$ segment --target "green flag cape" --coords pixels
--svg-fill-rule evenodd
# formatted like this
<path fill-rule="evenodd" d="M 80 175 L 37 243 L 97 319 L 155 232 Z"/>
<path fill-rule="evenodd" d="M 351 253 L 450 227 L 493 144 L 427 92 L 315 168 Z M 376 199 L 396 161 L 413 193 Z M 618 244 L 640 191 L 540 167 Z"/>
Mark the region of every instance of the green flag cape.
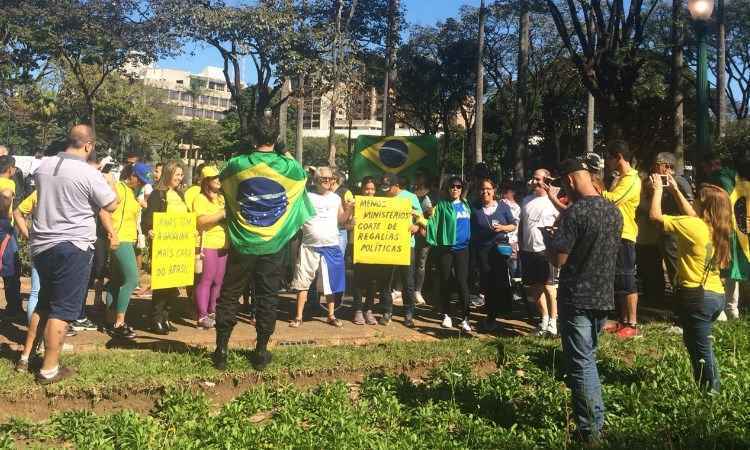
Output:
<path fill-rule="evenodd" d="M 295 235 L 304 222 L 314 215 L 315 211 L 307 195 L 305 188 L 307 175 L 302 166 L 294 159 L 271 152 L 256 152 L 237 156 L 231 159 L 221 173 L 220 177 L 225 197 L 227 213 L 227 227 L 232 247 L 242 254 L 263 255 L 276 253 Z"/>
<path fill-rule="evenodd" d="M 352 163 L 352 177 L 356 182 L 367 176 L 373 176 L 377 178 L 385 173 L 396 174 L 409 177 L 420 169 L 426 173 L 435 176 L 438 170 L 438 140 L 433 136 L 399 137 L 367 136 L 358 136 Z"/>
<path fill-rule="evenodd" d="M 750 276 L 750 244 L 748 238 L 749 234 L 747 216 L 747 203 L 750 198 L 750 182 L 737 177 L 735 181 L 734 187 L 730 194 L 730 199 L 732 207 L 733 231 L 731 238 L 731 264 L 729 276 L 734 280 L 748 280 Z"/>

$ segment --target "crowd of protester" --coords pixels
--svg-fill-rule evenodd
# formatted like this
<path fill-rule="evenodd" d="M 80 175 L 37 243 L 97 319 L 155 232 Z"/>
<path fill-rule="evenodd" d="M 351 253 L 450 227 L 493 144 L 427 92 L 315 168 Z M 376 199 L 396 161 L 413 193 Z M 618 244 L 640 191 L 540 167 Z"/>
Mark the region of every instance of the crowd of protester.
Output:
<path fill-rule="evenodd" d="M 493 333 L 514 314 L 516 301 L 536 306 L 536 335 L 562 338 L 578 431 L 585 437 L 597 437 L 603 425 L 604 409 L 596 362 L 598 332 L 610 331 L 623 340 L 641 337 L 638 321 L 639 291 L 647 301 L 675 310 L 675 330 L 682 333 L 697 382 L 709 392 L 720 389 L 719 371 L 710 338 L 713 321 L 725 317 L 738 318 L 738 282 L 743 276 L 727 275 L 733 256 L 733 207 L 729 196 L 736 178 L 710 156 L 701 167 L 702 182 L 694 186 L 675 171 L 677 163 L 671 153 L 658 153 L 648 171 L 636 171 L 626 142 L 609 142 L 602 158 L 595 153 L 564 161 L 559 166 L 536 169 L 527 183 L 499 185 L 486 166 L 479 164 L 468 181 L 453 175 L 434 181 L 423 171 L 410 179 L 393 173 L 349 182 L 356 195 L 407 198 L 412 212 L 409 265 L 347 264 L 348 241 L 354 225 L 355 200 L 343 173 L 327 167 L 304 169 L 295 159 L 274 149 L 275 135 L 261 135 L 262 145 L 227 162 L 224 170 L 204 163 L 196 168 L 193 184 L 184 190 L 185 167 L 174 159 L 153 166 L 130 154 L 116 178 L 96 161 L 93 130 L 81 124 L 71 129 L 66 150 L 42 159 L 26 184 L 4 147 L 0 147 L 0 255 L 8 318 L 26 318 L 29 332 L 16 369 L 29 371 L 29 360 L 38 352 L 44 354 L 36 379 L 45 385 L 73 375 L 73 370 L 58 364 L 65 337 L 97 327 L 117 339 L 134 340 L 136 333 L 126 320 L 131 297 L 151 295 L 150 332 L 161 335 L 176 331 L 170 312 L 180 289 L 140 287 L 143 256 L 153 241 L 154 212 L 193 212 L 196 216 L 196 276 L 188 293 L 194 303 L 196 328 L 216 330 L 215 367 L 224 369 L 231 335 L 240 309 L 239 297 L 250 296 L 258 339 L 250 362 L 260 370 L 272 360 L 268 345 L 276 325 L 278 294 L 285 289 L 296 294 L 296 306 L 290 315 L 289 327 L 303 327 L 308 304 L 323 296 L 327 323 L 336 328 L 346 325 L 337 315 L 344 292 L 352 292 L 352 323 L 357 326 L 389 326 L 394 320 L 394 299 L 403 302 L 403 326 L 415 327 L 416 314 L 430 314 L 428 308 L 416 308 L 428 302 L 439 316 L 441 327 L 471 333 L 477 326 L 471 311 L 484 313 L 478 328 Z M 265 165 L 297 182 L 282 194 L 296 197 L 292 229 L 265 236 L 237 205 L 260 201 L 270 211 L 277 196 L 226 180 L 257 163 Z M 24 315 L 20 289 L 19 234 L 30 244 L 31 290 Z M 97 325 L 87 318 L 85 304 L 90 285 L 105 313 Z M 747 163 L 737 162 L 738 180 L 748 178 Z"/>

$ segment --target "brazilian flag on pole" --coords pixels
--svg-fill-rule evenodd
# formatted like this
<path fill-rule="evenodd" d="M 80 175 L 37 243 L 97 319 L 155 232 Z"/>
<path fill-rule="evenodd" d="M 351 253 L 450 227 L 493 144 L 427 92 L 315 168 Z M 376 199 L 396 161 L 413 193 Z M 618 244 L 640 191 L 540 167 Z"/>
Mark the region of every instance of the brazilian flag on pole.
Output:
<path fill-rule="evenodd" d="M 262 255 L 276 253 L 295 235 L 304 222 L 314 215 L 315 211 L 307 195 L 305 188 L 307 174 L 301 165 L 292 158 L 280 155 L 274 152 L 252 152 L 232 158 L 221 173 L 220 177 L 225 198 L 227 213 L 227 227 L 232 247 L 244 254 Z"/>
<path fill-rule="evenodd" d="M 750 277 L 750 243 L 747 236 L 750 232 L 748 220 L 748 199 L 750 199 L 750 182 L 737 177 L 734 188 L 730 195 L 730 199 L 733 211 L 733 220 L 734 232 L 731 238 L 731 247 L 732 261 L 731 265 L 730 278 L 734 280 L 748 280 Z"/>
<path fill-rule="evenodd" d="M 393 174 L 398 174 L 409 177 L 420 169 L 428 174 L 436 175 L 438 168 L 438 140 L 433 136 L 397 137 L 369 136 L 359 136 L 356 143 L 355 152 L 352 163 L 352 177 L 357 182 L 366 176 L 378 177 L 386 173 Z"/>

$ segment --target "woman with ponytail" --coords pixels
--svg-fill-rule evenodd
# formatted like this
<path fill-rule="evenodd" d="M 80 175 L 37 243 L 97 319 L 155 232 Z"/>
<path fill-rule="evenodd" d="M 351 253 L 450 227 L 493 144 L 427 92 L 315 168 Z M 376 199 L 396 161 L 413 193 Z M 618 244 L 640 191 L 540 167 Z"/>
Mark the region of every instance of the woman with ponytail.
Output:
<path fill-rule="evenodd" d="M 676 285 L 676 309 L 683 332 L 683 340 L 689 352 L 695 379 L 701 389 L 716 392 L 720 389 L 719 368 L 713 351 L 711 338 L 712 325 L 724 308 L 724 288 L 719 272 L 730 265 L 730 236 L 732 224 L 730 201 L 727 193 L 718 186 L 707 184 L 700 185 L 692 207 L 682 194 L 671 176 L 652 175 L 651 180 L 654 190 L 650 211 L 650 219 L 663 224 L 664 231 L 675 236 L 677 240 L 678 265 Z M 677 216 L 662 215 L 661 203 L 664 180 L 668 189 L 685 215 Z"/>

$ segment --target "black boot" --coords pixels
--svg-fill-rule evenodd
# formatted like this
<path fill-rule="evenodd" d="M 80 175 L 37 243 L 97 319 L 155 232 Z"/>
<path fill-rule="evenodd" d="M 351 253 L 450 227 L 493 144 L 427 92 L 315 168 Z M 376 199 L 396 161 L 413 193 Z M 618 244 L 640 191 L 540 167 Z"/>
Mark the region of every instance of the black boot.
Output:
<path fill-rule="evenodd" d="M 169 331 L 163 324 L 159 322 L 155 322 L 152 326 L 149 331 L 154 334 L 161 335 L 168 335 Z"/>
<path fill-rule="evenodd" d="M 264 335 L 259 335 L 257 339 L 255 351 L 250 354 L 250 362 L 254 369 L 261 371 L 265 369 L 272 359 L 272 354 L 266 349 L 270 340 L 270 336 Z"/>
<path fill-rule="evenodd" d="M 225 370 L 227 361 L 228 351 L 228 345 L 231 333 L 231 330 L 222 330 L 216 329 L 216 349 L 212 356 L 213 365 L 218 370 Z"/>

